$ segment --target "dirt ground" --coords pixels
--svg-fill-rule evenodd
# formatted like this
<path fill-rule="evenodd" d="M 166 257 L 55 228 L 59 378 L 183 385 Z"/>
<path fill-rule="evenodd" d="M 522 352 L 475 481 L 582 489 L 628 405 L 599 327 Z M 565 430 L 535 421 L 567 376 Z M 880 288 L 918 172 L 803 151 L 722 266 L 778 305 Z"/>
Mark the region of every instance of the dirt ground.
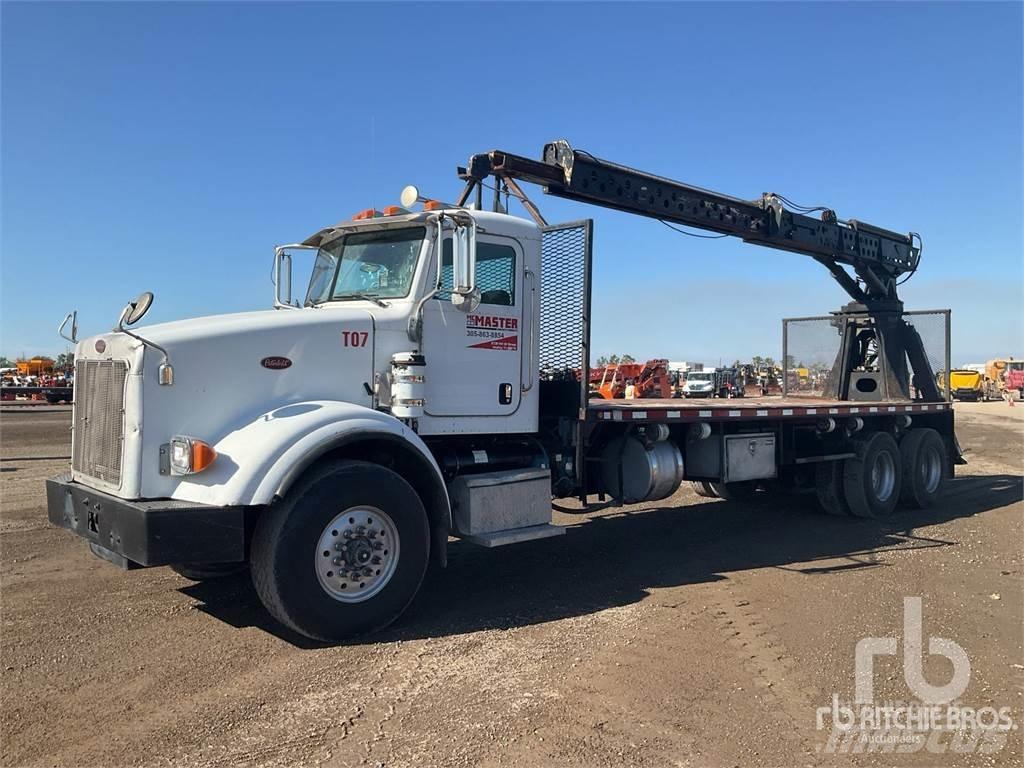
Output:
<path fill-rule="evenodd" d="M 1024 673 L 1022 551 L 1024 404 L 983 403 L 958 406 L 958 435 L 967 460 L 939 508 L 878 521 L 823 517 L 801 496 L 752 505 L 699 498 L 687 488 L 668 501 L 583 516 L 556 515 L 570 529 L 565 537 L 489 551 L 454 542 L 447 570 L 433 574 L 400 624 L 370 640 L 337 647 L 317 647 L 285 633 L 264 614 L 246 576 L 194 585 L 165 568 L 123 572 L 91 555 L 82 541 L 47 524 L 43 480 L 69 465 L 69 412 L 58 408 L 0 411 L 2 517 L 0 521 L 0 585 L 2 592 L 0 763 L 7 766 L 220 765 L 429 766 L 616 766 L 1021 765 L 1022 732 L 1013 729 L 995 751 L 969 753 L 946 740 L 934 748 L 905 753 L 830 752 L 828 727 L 817 729 L 816 710 L 854 695 L 854 649 L 861 638 L 902 636 L 904 597 L 922 597 L 924 637 L 949 638 L 970 658 L 970 680 L 960 702 L 968 707 L 1010 707 L 1015 724 L 1024 723 Z M 900 657 L 879 656 L 874 664 L 874 698 L 883 701 L 910 699 Z M 951 678 L 950 663 L 928 655 L 923 672 L 934 686 Z"/>

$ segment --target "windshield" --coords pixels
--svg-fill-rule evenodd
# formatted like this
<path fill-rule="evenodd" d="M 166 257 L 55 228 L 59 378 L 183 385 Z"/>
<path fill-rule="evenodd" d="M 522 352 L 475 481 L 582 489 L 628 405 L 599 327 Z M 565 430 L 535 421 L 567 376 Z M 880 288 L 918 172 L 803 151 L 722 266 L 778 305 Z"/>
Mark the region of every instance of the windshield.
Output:
<path fill-rule="evenodd" d="M 351 233 L 331 242 L 318 250 L 306 297 L 306 306 L 327 301 L 357 299 L 361 297 L 386 298 L 399 298 L 408 296 L 425 233 L 425 227 L 404 228 Z"/>
<path fill-rule="evenodd" d="M 710 373 L 697 372 L 687 374 L 687 380 L 692 381 L 703 382 L 712 381 L 712 374 Z"/>

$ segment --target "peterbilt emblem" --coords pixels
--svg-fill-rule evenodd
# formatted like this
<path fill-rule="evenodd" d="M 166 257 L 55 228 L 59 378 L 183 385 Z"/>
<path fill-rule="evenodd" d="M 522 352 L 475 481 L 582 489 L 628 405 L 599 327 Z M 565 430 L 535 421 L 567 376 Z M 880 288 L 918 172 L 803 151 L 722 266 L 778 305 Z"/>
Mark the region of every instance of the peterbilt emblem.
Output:
<path fill-rule="evenodd" d="M 99 339 L 95 341 L 94 347 L 96 352 L 101 354 L 105 351 L 106 347 L 106 343 L 103 339 Z"/>
<path fill-rule="evenodd" d="M 280 370 L 288 368 L 292 365 L 292 361 L 289 358 L 281 356 L 271 356 L 261 359 L 261 365 L 266 368 L 273 370 Z"/>

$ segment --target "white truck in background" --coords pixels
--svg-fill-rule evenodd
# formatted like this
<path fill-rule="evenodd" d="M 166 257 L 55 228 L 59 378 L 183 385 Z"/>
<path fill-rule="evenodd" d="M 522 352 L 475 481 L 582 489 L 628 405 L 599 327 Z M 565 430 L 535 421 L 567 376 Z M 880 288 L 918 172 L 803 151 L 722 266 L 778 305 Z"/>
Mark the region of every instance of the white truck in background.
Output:
<path fill-rule="evenodd" d="M 698 371 L 691 371 L 685 375 L 682 391 L 685 398 L 702 397 L 711 398 L 715 396 L 717 389 L 716 369 L 712 367 L 710 368 L 703 368 Z"/>
<path fill-rule="evenodd" d="M 913 237 L 826 217 L 819 223 L 787 210 L 774 194 L 752 204 L 602 161 L 555 141 L 539 162 L 497 151 L 473 156 L 461 175 L 467 187 L 453 205 L 422 200 L 414 189 L 403 194 L 403 206 L 366 211 L 275 252 L 275 308 L 138 327 L 153 295 L 129 303 L 114 331 L 77 341 L 71 472 L 47 481 L 48 520 L 86 539 L 94 553 L 124 568 L 170 565 L 191 578 L 204 579 L 248 567 L 261 601 L 279 622 L 311 638 L 333 641 L 382 628 L 397 618 L 416 595 L 430 560 L 444 566 L 450 536 L 490 548 L 557 536 L 566 530 L 551 523 L 552 498 L 606 496 L 623 504 L 664 499 L 688 479 L 703 493 L 746 500 L 766 496 L 765 488 L 811 488 L 829 513 L 886 516 L 900 503 L 920 507 L 933 503 L 958 458 L 950 406 L 936 390 L 910 389 L 908 372 L 871 353 L 871 338 L 904 344 L 918 380 L 931 382 L 912 338 L 894 335 L 903 314 L 881 290 L 918 265 Z M 798 401 L 750 399 L 724 407 L 671 400 L 588 400 L 591 222 L 549 226 L 517 182 L 543 183 L 547 193 L 731 234 L 763 244 L 816 256 L 866 309 L 849 306 L 835 317 L 843 343 L 828 398 Z M 482 210 L 482 182 L 489 177 L 523 201 L 533 220 Z M 291 297 L 291 256 L 307 248 L 316 258 L 303 299 Z M 844 265 L 879 281 L 873 292 L 853 293 Z"/>

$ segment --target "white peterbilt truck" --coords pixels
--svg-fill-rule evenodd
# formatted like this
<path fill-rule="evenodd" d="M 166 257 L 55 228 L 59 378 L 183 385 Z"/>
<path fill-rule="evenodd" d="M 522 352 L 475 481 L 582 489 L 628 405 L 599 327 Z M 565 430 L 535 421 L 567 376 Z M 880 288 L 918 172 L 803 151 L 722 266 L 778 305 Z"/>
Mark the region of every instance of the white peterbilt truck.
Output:
<path fill-rule="evenodd" d="M 467 186 L 455 204 L 424 201 L 412 187 L 403 192 L 403 207 L 370 210 L 276 251 L 274 308 L 137 327 L 153 297 L 148 293 L 126 306 L 115 330 L 77 342 L 71 472 L 47 481 L 48 519 L 86 539 L 94 553 L 124 568 L 169 565 L 193 579 L 213 578 L 248 566 L 261 601 L 279 622 L 313 639 L 332 641 L 382 628 L 398 617 L 415 596 L 431 559 L 443 567 L 450 536 L 490 548 L 564 534 L 551 518 L 553 497 L 633 503 L 667 498 L 689 479 L 702 495 L 750 501 L 800 487 L 816 492 L 825 512 L 885 516 L 899 504 L 931 505 L 959 459 L 951 409 L 936 386 L 923 343 L 895 295 L 896 276 L 916 270 L 919 251 L 913 238 L 827 213 L 818 221 L 787 209 L 776 194 L 745 202 L 603 161 L 558 141 L 546 146 L 540 162 L 497 151 L 472 156 L 460 173 Z M 670 400 L 588 400 L 591 221 L 549 226 L 517 182 L 541 183 L 546 193 L 741 237 L 751 242 L 810 255 L 826 265 L 855 301 L 826 319 L 836 339 L 836 360 L 825 397 L 749 399 L 723 407 Z M 483 211 L 482 187 L 492 176 L 497 189 L 521 199 L 533 221 L 502 213 L 496 191 L 494 211 Z M 291 257 L 297 248 L 316 252 L 304 299 L 291 297 Z"/>

